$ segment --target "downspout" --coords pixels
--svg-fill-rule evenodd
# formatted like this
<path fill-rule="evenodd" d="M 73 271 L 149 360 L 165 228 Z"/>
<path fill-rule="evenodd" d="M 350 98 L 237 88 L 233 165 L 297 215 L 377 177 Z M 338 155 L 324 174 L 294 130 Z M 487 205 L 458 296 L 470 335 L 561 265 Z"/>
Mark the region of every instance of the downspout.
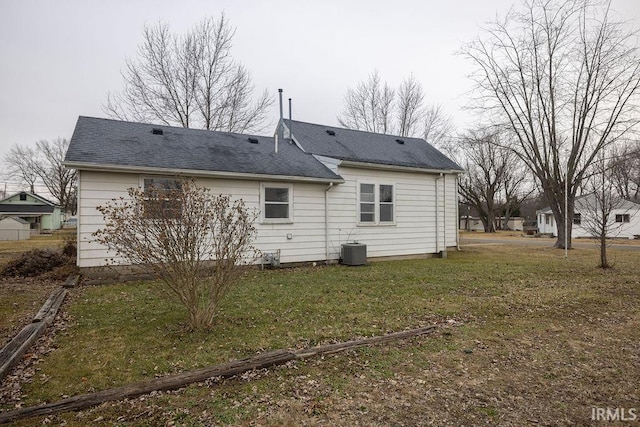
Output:
<path fill-rule="evenodd" d="M 456 175 L 455 181 L 456 187 L 456 193 L 455 191 L 456 199 L 455 197 L 456 203 L 455 205 L 456 209 L 456 219 L 457 217 L 456 224 L 456 251 L 460 251 L 460 243 L 459 224 L 460 220 L 459 209 L 459 175 Z M 467 225 L 468 223 L 468 215 L 467 217 Z"/>
<path fill-rule="evenodd" d="M 329 233 L 329 191 L 335 183 L 331 182 L 325 191 L 325 264 L 329 264 Z"/>
<path fill-rule="evenodd" d="M 439 208 L 440 210 L 439 201 L 439 181 L 443 178 L 443 173 L 440 173 L 438 177 L 435 180 L 436 206 L 435 204 L 436 212 L 435 218 L 436 222 L 436 254 L 440 254 L 440 229 Z"/>

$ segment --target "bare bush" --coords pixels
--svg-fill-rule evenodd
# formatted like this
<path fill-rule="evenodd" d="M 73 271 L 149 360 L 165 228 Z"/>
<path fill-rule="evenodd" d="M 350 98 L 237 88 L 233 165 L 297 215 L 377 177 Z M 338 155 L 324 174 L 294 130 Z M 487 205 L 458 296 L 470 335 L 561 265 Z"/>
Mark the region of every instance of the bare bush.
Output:
<path fill-rule="evenodd" d="M 145 272 L 157 276 L 166 286 L 168 296 L 172 297 L 187 308 L 191 327 L 195 329 L 211 328 L 220 301 L 232 286 L 238 283 L 243 273 L 241 266 L 255 257 L 256 252 L 251 243 L 255 235 L 255 213 L 250 212 L 242 200 L 233 201 L 226 195 L 213 196 L 209 189 L 197 186 L 193 180 L 169 179 L 155 179 L 145 183 L 145 190 L 134 188 L 128 190 L 128 198 L 115 199 L 97 208 L 104 216 L 106 226 L 94 233 L 96 241 L 108 247 L 120 261 L 137 265 Z"/>

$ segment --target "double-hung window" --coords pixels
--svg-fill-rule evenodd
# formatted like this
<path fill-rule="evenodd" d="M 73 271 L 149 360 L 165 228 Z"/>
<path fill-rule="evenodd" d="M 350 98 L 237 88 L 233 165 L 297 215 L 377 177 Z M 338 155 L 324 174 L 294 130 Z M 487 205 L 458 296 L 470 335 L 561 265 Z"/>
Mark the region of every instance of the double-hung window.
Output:
<path fill-rule="evenodd" d="M 143 178 L 144 201 L 144 214 L 146 218 L 151 219 L 169 218 L 170 219 L 179 219 L 182 214 L 182 181 L 170 178 Z"/>
<path fill-rule="evenodd" d="M 615 222 L 618 223 L 629 223 L 630 221 L 630 215 L 628 214 L 616 214 L 615 217 Z"/>
<path fill-rule="evenodd" d="M 581 213 L 574 213 L 573 224 L 577 225 L 581 225 Z"/>
<path fill-rule="evenodd" d="M 293 190 L 291 185 L 275 184 L 262 184 L 261 189 L 262 210 L 263 222 L 270 222 L 279 223 L 288 222 L 292 222 L 292 210 Z"/>
<path fill-rule="evenodd" d="M 395 221 L 395 196 L 394 185 L 390 184 L 359 183 L 358 194 L 358 217 L 360 225 L 378 225 L 393 224 Z"/>

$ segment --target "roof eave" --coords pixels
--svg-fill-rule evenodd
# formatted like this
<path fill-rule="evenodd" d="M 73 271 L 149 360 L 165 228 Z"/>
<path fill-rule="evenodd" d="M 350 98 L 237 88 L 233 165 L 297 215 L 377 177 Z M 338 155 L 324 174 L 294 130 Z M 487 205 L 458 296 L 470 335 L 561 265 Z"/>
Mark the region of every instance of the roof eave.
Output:
<path fill-rule="evenodd" d="M 300 176 L 275 175 L 235 172 L 194 170 L 186 169 L 161 168 L 134 166 L 129 166 L 110 164 L 97 164 L 81 162 L 65 161 L 64 166 L 74 169 L 107 172 L 120 172 L 141 173 L 171 175 L 200 177 L 221 178 L 232 178 L 245 180 L 280 181 L 302 182 L 329 183 L 337 184 L 344 183 L 344 179 L 339 177 L 335 178 L 306 177 Z"/>
<path fill-rule="evenodd" d="M 443 173 L 450 174 L 462 174 L 465 170 L 449 169 L 439 169 L 431 168 L 413 167 L 397 165 L 381 164 L 348 160 L 340 160 L 340 165 L 356 168 L 384 170 L 408 172 L 418 173 L 437 174 Z"/>

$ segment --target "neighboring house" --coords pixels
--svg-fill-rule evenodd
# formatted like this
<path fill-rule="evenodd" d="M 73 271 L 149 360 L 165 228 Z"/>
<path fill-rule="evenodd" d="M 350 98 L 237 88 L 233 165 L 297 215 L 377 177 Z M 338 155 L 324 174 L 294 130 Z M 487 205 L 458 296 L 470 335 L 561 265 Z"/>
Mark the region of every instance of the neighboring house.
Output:
<path fill-rule="evenodd" d="M 209 187 L 214 194 L 227 194 L 258 210 L 256 247 L 264 253 L 280 253 L 280 262 L 333 261 L 339 259 L 342 244 L 356 241 L 367 245 L 367 256 L 372 257 L 445 253 L 446 249 L 457 246 L 457 175 L 462 172 L 460 167 L 422 139 L 384 135 L 281 119 L 275 137 L 254 136 L 85 117 L 79 117 L 65 160 L 65 166 L 78 169 L 78 266 L 83 267 L 101 266 L 113 255 L 92 239 L 92 233 L 104 226 L 104 220 L 96 208 L 117 197 L 126 197 L 128 188 L 167 184 L 176 177 L 194 177 L 199 185 Z"/>
<path fill-rule="evenodd" d="M 7 217 L 0 219 L 0 241 L 26 240 L 30 238 L 30 224 L 26 221 L 17 217 Z"/>
<path fill-rule="evenodd" d="M 626 238 L 633 239 L 640 236 L 640 204 L 635 203 L 627 200 L 621 200 L 616 209 L 613 209 L 610 216 L 610 238 Z M 572 238 L 593 237 L 591 232 L 585 226 L 589 217 L 593 217 L 595 213 L 593 208 L 596 204 L 594 195 L 584 195 L 576 198 L 574 204 L 574 215 L 572 227 Z M 553 236 L 557 236 L 557 225 L 550 207 L 536 211 L 539 233 L 548 234 Z"/>
<path fill-rule="evenodd" d="M 32 233 L 37 234 L 43 232 L 49 232 L 61 228 L 64 217 L 60 207 L 54 203 L 36 194 L 28 192 L 20 192 L 0 200 L 0 218 L 5 217 L 18 217 L 28 222 Z"/>

